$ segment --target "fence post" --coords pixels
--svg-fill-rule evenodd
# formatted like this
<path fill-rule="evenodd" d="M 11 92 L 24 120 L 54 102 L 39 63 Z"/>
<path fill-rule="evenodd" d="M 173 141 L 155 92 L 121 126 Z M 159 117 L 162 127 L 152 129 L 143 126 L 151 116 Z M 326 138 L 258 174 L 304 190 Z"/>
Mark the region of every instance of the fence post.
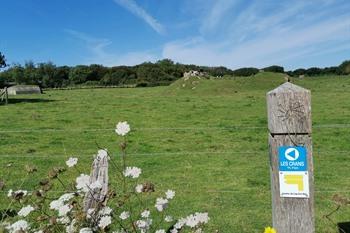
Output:
<path fill-rule="evenodd" d="M 5 103 L 7 106 L 8 102 L 8 91 L 6 86 L 4 90 L 5 90 Z"/>
<path fill-rule="evenodd" d="M 84 200 L 84 211 L 87 213 L 88 209 L 100 207 L 105 205 L 107 201 L 108 187 L 108 156 L 103 156 L 105 157 L 101 158 L 97 155 L 92 164 L 92 168 L 90 176 L 90 184 L 94 184 L 93 183 L 98 181 L 101 186 L 101 187 L 90 189 L 86 194 Z"/>
<path fill-rule="evenodd" d="M 280 233 L 311 233 L 315 232 L 314 219 L 314 195 L 312 141 L 311 132 L 312 132 L 311 113 L 311 94 L 309 90 L 303 88 L 288 82 L 267 93 L 267 101 L 269 140 L 270 168 L 271 180 L 272 206 L 272 213 L 273 227 Z"/>

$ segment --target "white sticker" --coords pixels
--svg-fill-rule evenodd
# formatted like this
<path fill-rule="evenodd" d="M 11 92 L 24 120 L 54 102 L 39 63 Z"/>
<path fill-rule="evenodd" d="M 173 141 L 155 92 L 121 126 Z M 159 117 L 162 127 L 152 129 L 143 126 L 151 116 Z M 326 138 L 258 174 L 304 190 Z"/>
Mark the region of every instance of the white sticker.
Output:
<path fill-rule="evenodd" d="M 280 196 L 280 197 L 284 197 L 305 198 L 309 198 L 309 180 L 308 171 L 298 172 L 292 171 L 294 172 L 286 171 L 279 171 Z"/>

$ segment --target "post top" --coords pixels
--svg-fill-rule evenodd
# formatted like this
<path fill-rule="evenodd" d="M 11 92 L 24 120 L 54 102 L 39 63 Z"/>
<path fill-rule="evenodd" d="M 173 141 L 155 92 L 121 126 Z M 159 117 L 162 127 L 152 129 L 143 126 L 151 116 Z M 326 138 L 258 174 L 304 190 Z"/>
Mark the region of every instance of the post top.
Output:
<path fill-rule="evenodd" d="M 267 95 L 270 95 L 276 93 L 293 92 L 310 92 L 309 90 L 294 84 L 289 82 L 286 82 L 276 88 L 268 92 Z"/>
<path fill-rule="evenodd" d="M 268 126 L 268 128 L 271 134 L 311 134 L 312 130 L 311 117 L 311 92 L 308 90 L 294 84 L 288 82 L 281 85 L 275 89 L 267 93 Z"/>

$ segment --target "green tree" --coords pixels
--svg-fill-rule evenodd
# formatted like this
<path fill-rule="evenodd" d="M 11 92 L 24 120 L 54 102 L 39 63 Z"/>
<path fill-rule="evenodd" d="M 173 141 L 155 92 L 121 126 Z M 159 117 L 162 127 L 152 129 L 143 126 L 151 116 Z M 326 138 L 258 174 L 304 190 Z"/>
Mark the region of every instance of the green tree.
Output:
<path fill-rule="evenodd" d="M 3 68 L 7 66 L 5 57 L 0 51 L 0 68 Z"/>
<path fill-rule="evenodd" d="M 344 61 L 339 67 L 340 71 L 344 74 L 350 74 L 350 60 L 346 60 L 348 61 Z"/>

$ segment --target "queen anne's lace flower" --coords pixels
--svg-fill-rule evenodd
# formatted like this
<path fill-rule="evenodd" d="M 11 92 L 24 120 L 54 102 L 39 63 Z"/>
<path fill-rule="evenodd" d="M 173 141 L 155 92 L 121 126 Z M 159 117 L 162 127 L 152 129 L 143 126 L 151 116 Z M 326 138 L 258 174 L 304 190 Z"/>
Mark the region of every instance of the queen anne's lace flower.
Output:
<path fill-rule="evenodd" d="M 72 208 L 71 206 L 67 204 L 68 205 L 64 205 L 62 206 L 58 209 L 58 213 L 59 217 L 65 216 L 70 212 Z"/>
<path fill-rule="evenodd" d="M 181 229 L 186 223 L 186 219 L 184 218 L 180 218 L 174 226 L 175 229 Z"/>
<path fill-rule="evenodd" d="M 156 232 L 154 233 L 165 233 L 167 232 L 163 229 L 159 229 L 161 230 L 156 230 Z"/>
<path fill-rule="evenodd" d="M 143 218 L 148 218 L 150 215 L 150 211 L 148 210 L 146 210 L 142 212 L 141 215 Z"/>
<path fill-rule="evenodd" d="M 125 211 L 124 211 L 120 214 L 119 218 L 123 220 L 127 219 L 127 217 L 128 219 L 130 215 L 129 212 Z"/>
<path fill-rule="evenodd" d="M 25 217 L 29 215 L 34 209 L 32 206 L 28 205 L 27 206 L 22 208 L 18 213 L 19 216 Z"/>
<path fill-rule="evenodd" d="M 81 174 L 80 176 L 76 178 L 76 187 L 77 189 L 82 191 L 84 192 L 88 192 L 89 190 L 88 186 L 90 183 L 90 177 L 89 175 Z"/>
<path fill-rule="evenodd" d="M 186 225 L 192 228 L 193 228 L 201 224 L 204 224 L 208 222 L 210 218 L 208 217 L 208 213 L 198 213 L 197 211 L 197 213 L 189 215 L 186 219 Z"/>
<path fill-rule="evenodd" d="M 57 210 L 64 205 L 64 202 L 61 200 L 55 200 L 51 202 L 50 205 L 50 209 Z"/>
<path fill-rule="evenodd" d="M 76 165 L 78 161 L 78 158 L 75 158 L 71 157 L 66 161 L 66 164 L 68 167 L 72 167 Z"/>
<path fill-rule="evenodd" d="M 171 190 L 166 190 L 168 191 L 164 194 L 166 194 L 166 198 L 169 199 L 173 199 L 175 195 L 175 191 Z"/>
<path fill-rule="evenodd" d="M 119 122 L 116 126 L 115 132 L 119 135 L 121 136 L 125 136 L 130 130 L 130 128 L 129 124 L 125 121 L 126 122 Z"/>
<path fill-rule="evenodd" d="M 107 206 L 103 208 L 99 211 L 99 215 L 101 216 L 110 215 L 112 211 L 113 210 L 109 207 Z"/>
<path fill-rule="evenodd" d="M 106 228 L 107 226 L 111 224 L 111 216 L 103 216 L 100 220 L 98 226 L 102 229 Z"/>
<path fill-rule="evenodd" d="M 65 202 L 66 202 L 73 198 L 75 194 L 73 193 L 65 193 L 67 194 L 63 194 L 59 199 L 60 201 Z"/>
<path fill-rule="evenodd" d="M 141 193 L 143 189 L 143 185 L 142 184 L 138 184 L 135 188 L 135 190 L 137 193 Z"/>
<path fill-rule="evenodd" d="M 173 217 L 169 215 L 165 216 L 165 219 L 163 219 L 167 222 L 172 222 L 173 221 Z"/>
<path fill-rule="evenodd" d="M 24 220 L 20 220 L 7 227 L 7 229 L 10 233 L 25 232 L 29 229 L 29 225 L 27 221 Z"/>
<path fill-rule="evenodd" d="M 162 198 L 158 198 L 157 197 L 155 206 L 157 210 L 161 212 L 167 207 L 168 201 L 167 199 Z"/>
<path fill-rule="evenodd" d="M 79 233 L 93 233 L 92 229 L 90 228 L 84 228 L 80 229 Z"/>
<path fill-rule="evenodd" d="M 141 169 L 137 167 L 126 167 L 125 171 L 123 173 L 125 177 L 137 178 L 139 177 L 141 173 Z"/>
<path fill-rule="evenodd" d="M 10 197 L 12 197 L 13 191 L 11 188 L 8 192 L 7 196 Z"/>

